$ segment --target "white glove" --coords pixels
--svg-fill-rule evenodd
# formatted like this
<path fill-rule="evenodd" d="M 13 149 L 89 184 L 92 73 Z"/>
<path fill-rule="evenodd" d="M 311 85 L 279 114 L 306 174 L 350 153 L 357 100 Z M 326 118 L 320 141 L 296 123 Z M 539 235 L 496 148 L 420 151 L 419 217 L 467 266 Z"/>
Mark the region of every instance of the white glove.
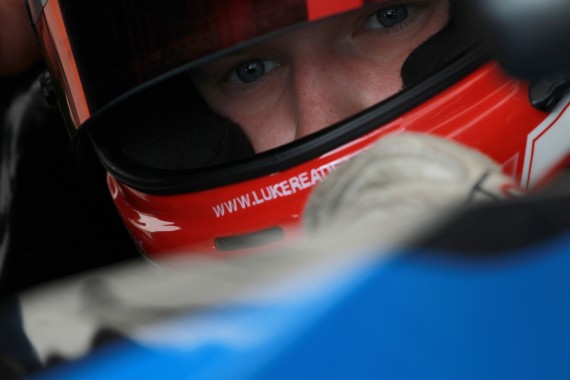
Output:
<path fill-rule="evenodd" d="M 515 196 L 521 193 L 513 178 L 504 175 L 499 165 L 479 152 L 455 142 L 430 135 L 411 133 L 386 136 L 367 151 L 357 156 L 339 167 L 314 190 L 309 200 L 304 216 L 304 224 L 309 236 L 329 232 L 329 237 L 359 241 L 365 240 L 378 244 L 389 245 L 400 243 L 437 224 L 448 211 L 469 203 Z"/>

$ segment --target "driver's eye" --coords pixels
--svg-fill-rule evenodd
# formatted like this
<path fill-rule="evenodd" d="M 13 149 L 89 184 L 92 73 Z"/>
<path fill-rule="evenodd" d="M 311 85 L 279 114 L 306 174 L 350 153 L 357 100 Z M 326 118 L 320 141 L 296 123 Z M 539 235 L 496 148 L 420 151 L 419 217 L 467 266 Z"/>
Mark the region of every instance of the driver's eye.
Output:
<path fill-rule="evenodd" d="M 272 60 L 254 59 L 242 63 L 230 71 L 228 78 L 229 81 L 235 83 L 240 83 L 245 84 L 254 82 L 262 78 L 266 74 L 279 66 L 278 62 Z"/>
<path fill-rule="evenodd" d="M 390 28 L 395 26 L 403 22 L 407 19 L 410 9 L 410 5 L 395 5 L 384 8 L 377 11 L 371 16 L 369 18 L 366 23 L 366 27 L 370 29 L 381 29 Z"/>

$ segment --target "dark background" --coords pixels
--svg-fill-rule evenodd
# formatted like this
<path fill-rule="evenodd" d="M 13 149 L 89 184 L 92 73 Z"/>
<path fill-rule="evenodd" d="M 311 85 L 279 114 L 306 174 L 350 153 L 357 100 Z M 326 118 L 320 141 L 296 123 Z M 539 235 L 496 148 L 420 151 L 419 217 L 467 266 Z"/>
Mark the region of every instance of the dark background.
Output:
<path fill-rule="evenodd" d="M 0 79 L 0 112 L 2 127 L 0 138 L 2 159 L 0 169 L 0 245 L 5 253 L 1 267 L 0 286 L 0 297 L 54 279 L 139 256 L 115 210 L 106 187 L 105 174 L 86 139 L 73 146 L 58 110 L 47 106 L 43 93 L 37 87 L 31 88 L 44 68 L 40 65 L 20 76 Z"/>

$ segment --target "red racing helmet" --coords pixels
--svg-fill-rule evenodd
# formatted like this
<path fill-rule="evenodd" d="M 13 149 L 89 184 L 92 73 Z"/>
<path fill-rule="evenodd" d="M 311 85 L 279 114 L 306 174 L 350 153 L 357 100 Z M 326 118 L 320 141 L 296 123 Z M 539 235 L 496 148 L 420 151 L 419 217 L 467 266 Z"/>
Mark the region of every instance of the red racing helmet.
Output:
<path fill-rule="evenodd" d="M 139 249 L 150 257 L 189 252 L 231 253 L 279 245 L 297 234 L 309 194 L 336 166 L 367 149 L 383 136 L 409 131 L 427 133 L 458 141 L 491 157 L 526 190 L 542 182 L 564 162 L 570 139 L 570 98 L 555 102 L 537 102 L 533 93 L 539 86 L 508 77 L 490 57 L 486 47 L 464 30 L 448 0 L 399 1 L 331 0 L 108 0 L 92 2 L 81 0 L 28 0 L 28 7 L 69 128 L 77 138 L 89 138 L 108 173 L 108 185 L 118 211 Z M 396 65 L 400 83 L 395 91 L 325 122 L 315 130 L 267 148 L 258 148 L 253 138 L 263 133 L 270 138 L 279 134 L 271 126 L 274 114 L 278 115 L 284 103 L 276 105 L 262 130 L 249 130 L 232 116 L 245 114 L 244 109 L 257 110 L 268 89 L 280 82 L 278 101 L 282 102 L 288 80 L 308 66 L 288 64 L 288 55 L 274 57 L 273 49 L 285 42 L 290 50 L 300 48 L 307 30 L 310 39 L 324 30 L 342 35 L 330 45 L 316 44 L 313 51 L 326 47 L 335 52 L 353 49 L 351 42 L 370 30 L 404 49 L 406 59 L 396 64 L 389 60 L 390 52 L 381 42 L 358 52 L 371 63 Z M 338 77 L 334 60 L 319 69 L 327 75 L 323 86 L 342 85 L 342 92 L 326 92 L 321 98 L 347 98 L 358 89 L 358 80 Z M 427 25 L 436 5 L 446 9 L 444 24 L 424 35 L 419 35 L 420 25 Z M 218 94 L 240 101 L 237 111 L 228 112 Z M 310 113 L 328 112 L 326 106 L 313 105 Z M 243 83 L 261 83 L 253 90 L 242 90 Z"/>

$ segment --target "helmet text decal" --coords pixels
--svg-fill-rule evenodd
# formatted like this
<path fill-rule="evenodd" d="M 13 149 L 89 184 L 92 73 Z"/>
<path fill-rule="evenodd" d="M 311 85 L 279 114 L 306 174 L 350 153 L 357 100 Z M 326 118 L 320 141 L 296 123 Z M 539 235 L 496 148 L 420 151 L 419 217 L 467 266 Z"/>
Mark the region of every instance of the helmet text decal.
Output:
<path fill-rule="evenodd" d="M 217 219 L 228 215 L 278 199 L 290 196 L 299 192 L 311 188 L 320 182 L 326 177 L 340 164 L 349 158 L 344 158 L 311 170 L 302 172 L 285 180 L 260 188 L 251 191 L 211 207 Z"/>

